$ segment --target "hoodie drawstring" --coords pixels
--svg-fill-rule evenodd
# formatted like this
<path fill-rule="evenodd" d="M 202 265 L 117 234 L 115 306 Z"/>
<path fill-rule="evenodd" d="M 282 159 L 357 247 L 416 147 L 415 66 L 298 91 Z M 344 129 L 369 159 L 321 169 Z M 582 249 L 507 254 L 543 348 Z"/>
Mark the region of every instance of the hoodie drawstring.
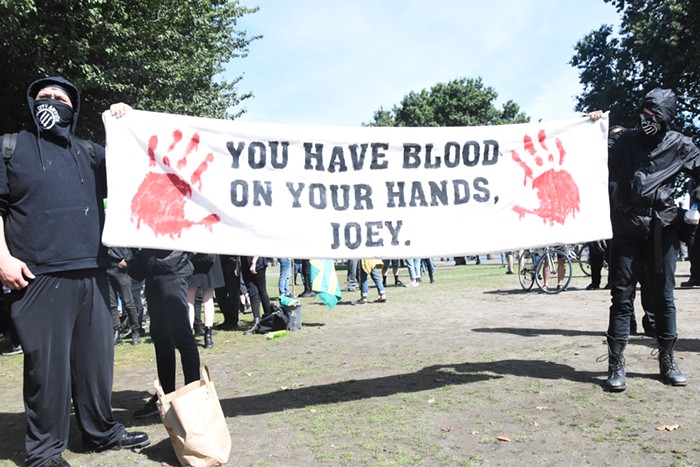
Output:
<path fill-rule="evenodd" d="M 69 150 L 72 156 L 77 168 L 79 177 L 82 185 L 83 183 L 84 185 L 84 181 L 81 170 L 80 171 L 80 166 L 77 155 L 74 148 L 73 141 L 73 137 L 71 136 L 69 143 Z"/>

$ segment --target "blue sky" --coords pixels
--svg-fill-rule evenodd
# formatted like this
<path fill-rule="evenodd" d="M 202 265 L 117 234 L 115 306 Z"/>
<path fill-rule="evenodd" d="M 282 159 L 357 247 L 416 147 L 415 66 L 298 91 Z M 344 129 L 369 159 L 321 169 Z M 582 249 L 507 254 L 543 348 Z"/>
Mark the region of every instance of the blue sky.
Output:
<path fill-rule="evenodd" d="M 240 19 L 238 28 L 264 37 L 251 43 L 249 57 L 234 60 L 228 68 L 227 77 L 243 76 L 238 89 L 253 92 L 255 96 L 242 104 L 247 110 L 244 120 L 256 122 L 358 126 L 371 120 L 375 111 L 382 107 L 389 110 L 411 91 L 419 91 L 456 78 L 482 78 L 485 84 L 499 93 L 498 105 L 512 98 L 533 121 L 576 118 L 574 96 L 581 92 L 576 69 L 569 65 L 577 40 L 603 24 L 619 24 L 619 16 L 612 5 L 596 0 L 241 0 L 248 7 L 260 6 L 260 11 Z"/>

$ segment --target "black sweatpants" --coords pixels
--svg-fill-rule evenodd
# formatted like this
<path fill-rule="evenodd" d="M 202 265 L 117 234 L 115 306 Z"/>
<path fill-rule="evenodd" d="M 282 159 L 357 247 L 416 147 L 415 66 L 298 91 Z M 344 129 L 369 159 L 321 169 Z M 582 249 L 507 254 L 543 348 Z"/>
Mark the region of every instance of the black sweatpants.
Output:
<path fill-rule="evenodd" d="M 27 423 L 25 443 L 27 457 L 26 462 L 29 467 L 39 465 L 65 450 L 69 437 L 69 423 L 72 397 L 76 418 L 84 440 L 98 447 L 110 445 L 124 435 L 124 427 L 113 419 L 111 403 L 114 352 L 112 322 L 107 302 L 108 284 L 104 269 L 91 269 L 38 275 L 25 289 L 12 292 L 9 297 L 12 315 L 24 353 L 24 400 Z"/>
<path fill-rule="evenodd" d="M 182 271 L 169 274 L 146 277 L 145 292 L 150 318 L 150 333 L 155 349 L 158 378 L 163 389 L 166 394 L 174 391 L 176 386 L 176 349 L 180 352 L 185 384 L 199 380 L 200 360 L 196 342 L 189 320 L 187 298 L 188 280 L 193 268 L 189 267 Z"/>

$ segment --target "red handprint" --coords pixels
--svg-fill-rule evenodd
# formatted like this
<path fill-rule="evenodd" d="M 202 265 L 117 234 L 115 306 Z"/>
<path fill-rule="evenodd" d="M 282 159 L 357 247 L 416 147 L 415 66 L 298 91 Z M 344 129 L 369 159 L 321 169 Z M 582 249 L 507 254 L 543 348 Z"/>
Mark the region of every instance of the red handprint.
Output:
<path fill-rule="evenodd" d="M 168 235 L 172 238 L 181 236 L 183 230 L 188 229 L 195 225 L 203 225 L 211 231 L 213 224 L 220 222 L 220 217 L 216 214 L 211 214 L 198 221 L 193 221 L 185 218 L 185 205 L 187 200 L 192 194 L 192 186 L 196 185 L 199 191 L 202 187 L 201 175 L 207 170 L 208 166 L 214 159 L 213 153 L 208 153 L 191 175 L 189 183 L 174 172 L 166 173 L 149 172 L 140 185 L 131 203 L 132 217 L 137 223 L 137 228 L 141 227 L 142 222 L 151 228 L 156 235 Z M 176 163 L 177 169 L 184 169 L 187 165 L 189 156 L 198 150 L 199 142 L 199 134 L 195 133 L 185 148 L 183 155 Z M 171 169 L 170 155 L 176 150 L 183 137 L 181 130 L 175 130 L 172 135 L 173 139 L 167 151 L 162 158 L 162 163 L 166 171 Z M 156 149 L 158 145 L 158 137 L 154 135 L 149 139 L 148 154 L 151 168 L 156 165 Z"/>
<path fill-rule="evenodd" d="M 542 218 L 545 223 L 552 225 L 556 222 L 563 225 L 570 213 L 574 218 L 576 212 L 580 211 L 580 201 L 578 187 L 570 173 L 565 170 L 557 170 L 553 166 L 563 166 L 566 153 L 561 142 L 558 138 L 554 139 L 559 156 L 557 161 L 546 145 L 546 135 L 544 130 L 540 130 L 538 134 L 538 141 L 540 148 L 547 154 L 544 158 L 539 155 L 532 138 L 528 135 L 524 135 L 524 149 L 531 157 L 538 169 L 544 170 L 548 166 L 552 167 L 535 177 L 532 167 L 525 162 L 516 151 L 512 151 L 512 158 L 525 171 L 524 185 L 527 185 L 528 179 L 532 179 L 532 189 L 536 191 L 540 206 L 534 209 L 530 209 L 522 206 L 514 206 L 513 210 L 518 213 L 521 219 L 528 213 L 534 214 Z"/>

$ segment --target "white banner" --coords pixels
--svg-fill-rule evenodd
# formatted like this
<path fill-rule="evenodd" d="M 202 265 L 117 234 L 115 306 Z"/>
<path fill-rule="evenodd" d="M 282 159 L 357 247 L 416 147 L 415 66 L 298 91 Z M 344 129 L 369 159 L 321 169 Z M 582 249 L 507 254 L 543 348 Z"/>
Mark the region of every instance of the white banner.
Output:
<path fill-rule="evenodd" d="M 424 128 L 295 126 L 198 118 L 133 110 L 120 120 L 104 114 L 107 139 L 107 170 L 109 197 L 103 242 L 107 245 L 175 249 L 201 252 L 301 258 L 400 258 L 454 256 L 511 250 L 561 243 L 575 243 L 611 237 L 607 183 L 607 117 L 594 123 L 586 119 L 530 124 L 477 127 L 446 127 Z"/>

